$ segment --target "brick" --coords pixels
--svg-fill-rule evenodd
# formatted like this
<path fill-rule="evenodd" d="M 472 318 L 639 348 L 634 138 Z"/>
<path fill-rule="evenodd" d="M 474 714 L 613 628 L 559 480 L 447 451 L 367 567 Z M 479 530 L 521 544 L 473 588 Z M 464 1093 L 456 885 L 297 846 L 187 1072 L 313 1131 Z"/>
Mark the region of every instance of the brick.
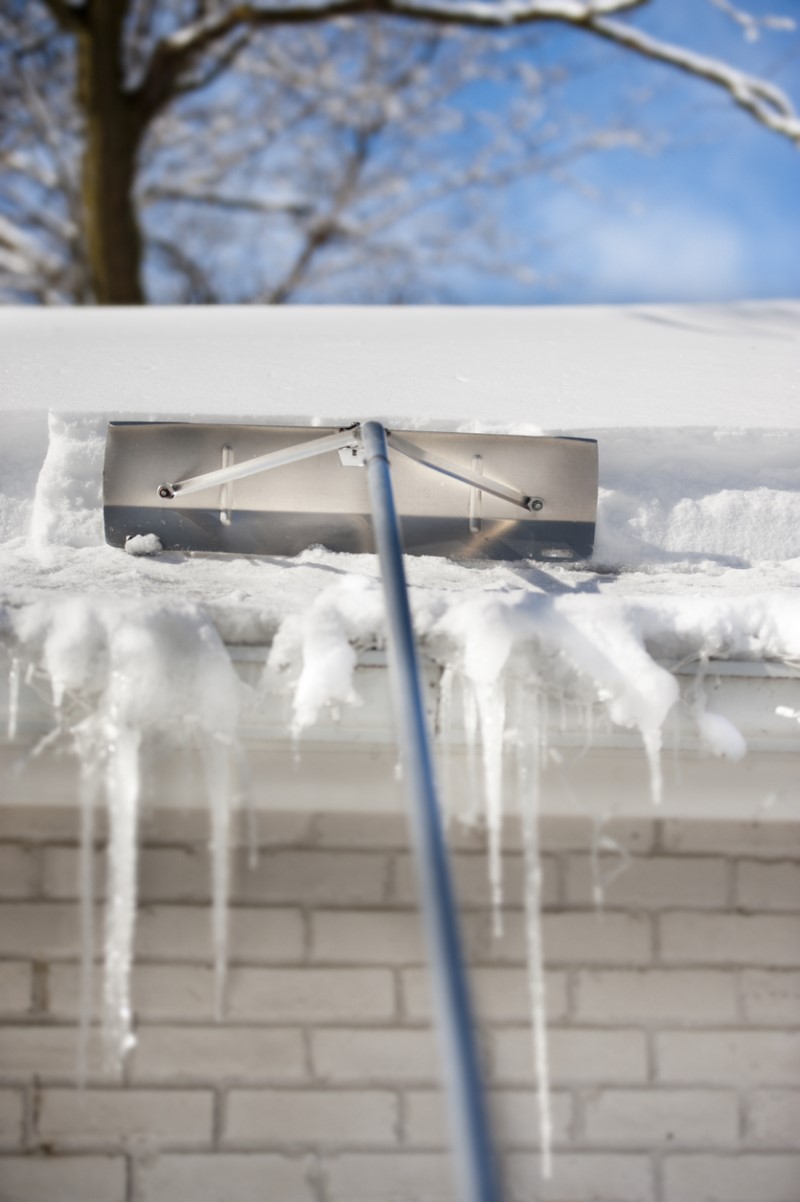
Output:
<path fill-rule="evenodd" d="M 735 1146 L 738 1136 L 738 1107 L 736 1094 L 732 1092 L 710 1091 L 677 1091 L 661 1090 L 605 1090 L 588 1097 L 585 1102 L 584 1119 L 586 1138 L 590 1143 L 647 1149 L 672 1145 L 705 1148 Z"/>
<path fill-rule="evenodd" d="M 251 843 L 257 848 L 265 846 L 293 846 L 307 842 L 310 836 L 312 815 L 296 811 L 271 811 L 239 809 L 231 813 L 229 844 L 234 849 L 245 848 L 248 856 Z M 207 847 L 211 837 L 211 824 L 209 810 L 203 803 L 203 808 L 187 809 L 166 809 L 162 804 L 163 798 L 159 798 L 159 804 L 142 813 L 141 828 L 142 842 L 147 845 L 170 843 L 177 844 L 194 844 Z"/>
<path fill-rule="evenodd" d="M 335 963 L 419 964 L 425 961 L 422 924 L 419 913 L 403 913 L 391 911 L 321 911 L 313 913 L 311 919 L 311 955 L 314 960 Z"/>
<path fill-rule="evenodd" d="M 785 967 L 800 965 L 800 918 L 757 915 L 674 913 L 660 916 L 662 960 L 680 963 L 762 965 Z"/>
<path fill-rule="evenodd" d="M 214 1025 L 207 1027 L 143 1027 L 138 1031 L 136 1048 L 132 1058 L 131 1073 L 133 1080 L 140 1083 L 218 1083 L 225 1081 L 297 1082 L 305 1078 L 305 1055 L 300 1031 L 294 1030 L 245 1027 L 236 1028 Z"/>
<path fill-rule="evenodd" d="M 800 1014 L 800 971 L 760 970 L 754 969 L 741 973 L 741 988 L 744 1011 L 748 1021 L 757 1024 L 797 1025 Z"/>
<path fill-rule="evenodd" d="M 506 910 L 503 915 L 503 929 L 500 935 L 495 934 L 492 913 L 487 910 L 461 913 L 460 921 L 465 953 L 472 964 L 510 964 L 525 965 L 527 957 L 527 951 L 524 913 Z"/>
<path fill-rule="evenodd" d="M 182 847 L 144 846 L 139 851 L 139 894 L 143 902 L 210 902 L 212 889 L 210 858 L 207 845 L 199 845 Z M 79 848 L 56 846 L 43 849 L 43 890 L 45 898 L 77 900 L 80 896 Z M 245 849 L 233 850 L 231 854 L 232 896 L 246 899 L 274 900 L 275 886 L 265 881 L 265 874 L 284 858 L 271 849 L 260 852 L 256 867 L 250 868 L 248 853 Z M 95 896 L 102 898 L 105 892 L 106 852 L 98 849 L 93 858 Z M 323 857 L 312 852 L 318 865 Z M 29 896 L 26 892 L 13 896 Z"/>
<path fill-rule="evenodd" d="M 589 851 L 597 836 L 617 844 L 631 855 L 648 853 L 655 847 L 657 823 L 650 819 L 637 819 L 615 818 L 605 821 L 598 832 L 594 818 L 589 816 L 558 817 L 545 815 L 540 819 L 539 838 L 541 849 L 546 852 L 579 851 Z"/>
<path fill-rule="evenodd" d="M 331 813 L 314 815 L 313 819 L 310 842 L 319 847 L 348 850 L 361 849 L 407 849 L 409 842 L 409 819 L 403 814 L 363 814 Z"/>
<path fill-rule="evenodd" d="M 476 1014 L 480 1021 L 526 1021 L 531 1015 L 531 1004 L 527 973 L 523 968 L 474 968 L 470 973 L 470 981 L 473 991 Z M 410 1020 L 429 1021 L 432 1017 L 429 974 L 423 969 L 403 970 L 401 978 L 405 1013 Z M 566 974 L 557 972 L 546 974 L 547 1013 L 549 1022 L 565 1018 L 567 1007 Z"/>
<path fill-rule="evenodd" d="M 542 919 L 545 959 L 548 965 L 565 964 L 593 965 L 616 964 L 627 966 L 649 963 L 652 958 L 650 916 L 588 911 L 544 914 Z M 503 934 L 497 938 L 493 934 L 491 914 L 466 914 L 462 922 L 465 946 L 472 963 L 510 963 L 525 964 L 527 957 L 525 918 L 522 913 L 505 912 Z"/>
<path fill-rule="evenodd" d="M 252 1019 L 273 1022 L 322 1022 L 378 1020 L 393 1018 L 395 1010 L 394 987 L 391 973 L 384 969 L 324 969 L 320 968 L 280 969 L 236 968 L 229 973 L 227 1014 L 231 1020 Z"/>
<path fill-rule="evenodd" d="M 46 899 L 79 900 L 82 894 L 82 888 L 80 878 L 80 850 L 74 847 L 49 846 L 42 849 L 42 894 Z M 95 898 L 99 900 L 105 897 L 106 853 L 102 850 L 94 850 L 92 857 L 93 879 L 93 889 Z"/>
<path fill-rule="evenodd" d="M 397 1142 L 398 1112 L 397 1098 L 390 1092 L 316 1091 L 268 1091 L 234 1090 L 228 1095 L 224 1139 L 225 1144 L 248 1143 L 262 1145 L 319 1146 L 328 1144 L 350 1146 L 392 1145 Z"/>
<path fill-rule="evenodd" d="M 213 1117 L 213 1096 L 210 1091 L 142 1090 L 46 1090 L 41 1091 L 38 1124 L 39 1139 L 45 1145 L 56 1150 L 93 1147 L 150 1148 L 166 1146 L 201 1146 L 209 1143 L 212 1137 Z"/>
<path fill-rule="evenodd" d="M 740 1085 L 796 1084 L 800 1077 L 800 1033 L 780 1032 L 693 1032 L 663 1032 L 656 1037 L 657 1069 L 658 1080 L 666 1082 L 706 1083 Z"/>
<path fill-rule="evenodd" d="M 0 1148 L 11 1148 L 19 1146 L 22 1142 L 24 1109 L 23 1104 L 23 1097 L 20 1092 L 4 1089 L 0 1093 Z M 0 1177 L 3 1171 L 0 1167 Z"/>
<path fill-rule="evenodd" d="M 594 877 L 592 858 L 588 856 L 572 856 L 567 861 L 565 879 L 567 906 L 591 906 L 595 903 L 594 891 L 596 883 L 601 889 L 602 904 L 607 908 L 658 909 L 672 906 L 713 909 L 723 908 L 727 902 L 728 864 L 721 859 L 664 857 L 633 857 L 625 864 L 615 857 L 601 857 L 598 866 L 598 881 Z"/>
<path fill-rule="evenodd" d="M 541 1177 L 539 1159 L 534 1156 L 516 1153 L 508 1157 L 506 1178 L 508 1202 L 655 1202 L 656 1196 L 649 1159 L 645 1155 L 625 1154 L 605 1154 L 559 1153 L 555 1156 L 553 1177 L 547 1181 Z"/>
<path fill-rule="evenodd" d="M 506 1148 L 534 1148 L 539 1146 L 539 1118 L 537 1098 L 533 1090 L 517 1091 L 505 1089 L 488 1091 L 487 1096 L 492 1119 L 493 1132 L 500 1145 Z M 450 1142 L 445 1101 L 441 1093 L 429 1091 L 410 1091 L 405 1094 L 405 1141 L 411 1145 L 427 1148 L 450 1148 Z M 568 1141 L 573 1114 L 572 1100 L 568 1094 L 554 1092 L 550 1099 L 553 1123 L 553 1142 L 559 1145 Z"/>
<path fill-rule="evenodd" d="M 737 865 L 736 880 L 736 897 L 738 906 L 743 910 L 756 911 L 800 911 L 800 863 L 769 863 L 754 861 L 746 861 Z"/>
<path fill-rule="evenodd" d="M 243 850 L 245 859 L 249 859 L 251 838 L 255 838 L 255 845 L 259 853 L 266 848 L 271 848 L 302 845 L 310 841 L 312 836 L 313 815 L 292 810 L 280 811 L 255 809 L 251 816 L 246 810 L 238 810 L 232 817 L 231 842 L 237 849 L 237 854 Z"/>
<path fill-rule="evenodd" d="M 665 1202 L 797 1202 L 800 1177 L 800 1156 L 758 1154 L 760 1155 L 714 1156 L 701 1155 L 668 1157 L 664 1164 Z"/>
<path fill-rule="evenodd" d="M 274 1155 L 217 1153 L 204 1155 L 164 1155 L 136 1166 L 136 1202 L 252 1202 L 256 1199 L 273 1199 L 277 1202 L 314 1202 L 318 1195 L 308 1179 L 309 1173 L 305 1159 Z"/>
<path fill-rule="evenodd" d="M 710 1022 L 733 1022 L 737 1015 L 735 973 L 721 971 L 643 969 L 639 970 L 610 970 L 582 971 L 577 974 L 575 993 L 575 1014 L 578 1021 L 620 1024 L 659 1022 L 697 1023 Z"/>
<path fill-rule="evenodd" d="M 795 822 L 744 822 L 715 820 L 669 820 L 664 822 L 662 830 L 662 845 L 665 850 L 685 854 L 709 854 L 756 857 L 776 857 L 782 859 L 800 856 L 800 828 Z"/>
<path fill-rule="evenodd" d="M 322 1080 L 338 1082 L 392 1083 L 407 1082 L 431 1083 L 438 1080 L 440 1072 L 440 1061 L 435 1040 L 429 1031 L 395 1029 L 381 1030 L 343 1030 L 315 1031 L 312 1035 L 312 1060 L 316 1074 Z"/>
<path fill-rule="evenodd" d="M 22 840 L 28 842 L 39 842 L 65 839 L 77 842 L 79 838 L 80 826 L 80 813 L 76 806 L 44 806 L 27 804 L 17 805 L 9 804 L 10 798 L 4 798 L 4 803 L 0 810 L 0 838 L 7 840 Z M 97 816 L 100 826 L 105 816 L 101 810 Z"/>
<path fill-rule="evenodd" d="M 79 1043 L 78 1029 L 73 1027 L 29 1026 L 25 1027 L 1 1026 L 0 1031 L 0 1078 L 17 1081 L 26 1081 L 36 1076 L 43 1082 L 66 1083 L 75 1083 L 78 1059 Z M 106 1066 L 97 1033 L 93 1032 L 89 1042 L 87 1062 L 89 1075 L 92 1079 L 115 1080 L 119 1075 L 118 1071 Z"/>
<path fill-rule="evenodd" d="M 36 959 L 76 959 L 80 950 L 80 930 L 79 909 L 77 905 L 71 906 L 52 903 L 8 903 L 3 906 L 0 927 L 0 955 Z"/>
<path fill-rule="evenodd" d="M 29 898 L 34 896 L 37 887 L 36 874 L 36 865 L 33 854 L 24 848 L 10 844 L 0 846 L 0 898 L 6 899 L 19 898 Z"/>
<path fill-rule="evenodd" d="M 141 908 L 137 919 L 136 946 L 137 960 L 168 960 L 210 963 L 212 958 L 211 915 L 209 906 L 155 906 Z M 300 959 L 303 955 L 303 929 L 302 916 L 298 910 L 229 906 L 229 963 L 278 963 Z"/>
<path fill-rule="evenodd" d="M 331 1202 L 409 1202 L 456 1202 L 456 1196 L 451 1158 L 447 1155 L 403 1151 L 395 1153 L 343 1154 L 329 1160 L 325 1170 L 327 1185 L 326 1196 Z"/>
<path fill-rule="evenodd" d="M 651 932 L 649 918 L 639 915 L 589 912 L 545 915 L 543 921 L 545 960 L 550 965 L 561 963 L 586 965 L 599 964 L 618 964 L 625 966 L 650 962 L 651 956 Z"/>
<path fill-rule="evenodd" d="M 32 998 L 32 977 L 31 966 L 25 963 L 3 962 L 0 965 L 0 1015 L 11 1016 L 26 1012 L 30 1009 Z"/>
<path fill-rule="evenodd" d="M 800 1148 L 800 1089 L 792 1090 L 768 1090 L 754 1092 L 748 1100 L 748 1130 L 749 1142 L 786 1150 L 793 1148 Z"/>
<path fill-rule="evenodd" d="M 575 1028 L 551 1030 L 548 1037 L 551 1079 L 557 1084 L 566 1083 L 588 1084 L 596 1082 L 630 1083 L 647 1080 L 647 1067 L 644 1035 L 638 1030 L 588 1030 Z M 531 1031 L 527 1028 L 494 1031 L 493 1077 L 496 1081 L 519 1083 L 533 1081 L 533 1055 Z"/>
<path fill-rule="evenodd" d="M 450 860 L 457 900 L 462 908 L 486 907 L 491 904 L 491 896 L 487 856 L 485 852 L 477 854 L 452 854 Z M 524 878 L 525 870 L 523 857 L 519 855 L 504 855 L 503 860 L 503 893 L 504 905 L 511 908 L 524 906 Z M 394 899 L 404 905 L 417 905 L 416 881 L 413 863 L 409 856 L 400 856 L 396 861 Z M 542 905 L 548 909 L 558 903 L 558 885 L 556 863 L 551 857 L 542 859 Z"/>
<path fill-rule="evenodd" d="M 125 1159 L 121 1156 L 73 1157 L 27 1157 L 4 1157 L 0 1163 L 0 1202 L 108 1202 L 125 1202 L 127 1192 Z"/>
<path fill-rule="evenodd" d="M 142 849 L 139 862 L 138 885 L 140 902 L 145 903 L 175 901 L 209 902 L 211 897 L 211 867 L 208 849 L 195 847 L 177 848 L 150 847 Z"/>
<path fill-rule="evenodd" d="M 261 856 L 255 869 L 244 868 L 232 883 L 231 896 L 234 901 L 280 903 L 307 905 L 360 906 L 379 905 L 385 898 L 388 879 L 388 856 L 375 853 L 354 853 L 314 850 L 268 851 Z"/>
<path fill-rule="evenodd" d="M 135 1016 L 140 1020 L 210 1020 L 214 1019 L 214 972 L 206 967 L 136 965 L 132 975 L 132 1003 Z M 80 1012 L 81 994 L 80 967 L 73 965 L 54 965 L 49 968 L 47 1010 L 51 1016 L 61 1018 L 77 1018 Z M 94 996 L 93 1011 L 96 1016 L 100 1013 L 102 990 L 102 970 L 98 965 L 93 975 Z"/>

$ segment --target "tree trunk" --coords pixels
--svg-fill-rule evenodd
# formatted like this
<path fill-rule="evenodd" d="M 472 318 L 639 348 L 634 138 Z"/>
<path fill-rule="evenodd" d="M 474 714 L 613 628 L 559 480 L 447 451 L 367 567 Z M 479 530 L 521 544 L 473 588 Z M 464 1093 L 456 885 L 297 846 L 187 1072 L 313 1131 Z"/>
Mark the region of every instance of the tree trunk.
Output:
<path fill-rule="evenodd" d="M 86 31 L 79 37 L 78 74 L 79 101 L 86 125 L 81 187 L 83 216 L 91 286 L 96 304 L 144 304 L 141 276 L 142 242 L 133 194 L 142 124 L 136 105 L 125 88 L 123 57 L 124 23 L 129 0 L 91 0 Z"/>

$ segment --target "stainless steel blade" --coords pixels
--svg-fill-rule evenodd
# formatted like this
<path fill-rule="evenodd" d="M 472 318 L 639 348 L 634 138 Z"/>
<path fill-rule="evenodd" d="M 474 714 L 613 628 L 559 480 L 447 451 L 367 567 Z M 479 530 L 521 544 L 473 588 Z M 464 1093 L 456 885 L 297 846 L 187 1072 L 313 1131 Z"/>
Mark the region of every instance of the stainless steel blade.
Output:
<path fill-rule="evenodd" d="M 336 433 L 333 428 L 205 423 L 122 422 L 109 425 L 104 476 L 104 505 L 107 542 L 120 547 L 133 535 L 155 533 L 167 549 L 244 554 L 294 555 L 314 544 L 355 553 L 374 551 L 365 474 L 349 451 L 334 451 L 173 499 L 159 497 L 158 490 L 166 482 L 194 477 Z M 469 474 L 478 455 L 483 475 L 545 502 L 539 512 L 527 512 L 501 498 L 482 492 L 479 521 L 475 521 L 474 489 L 403 455 L 391 452 L 392 472 L 406 553 L 466 559 L 585 559 L 591 554 L 596 520 L 598 463 L 596 442 L 591 439 L 403 431 L 403 439 L 434 458 L 446 459 Z"/>

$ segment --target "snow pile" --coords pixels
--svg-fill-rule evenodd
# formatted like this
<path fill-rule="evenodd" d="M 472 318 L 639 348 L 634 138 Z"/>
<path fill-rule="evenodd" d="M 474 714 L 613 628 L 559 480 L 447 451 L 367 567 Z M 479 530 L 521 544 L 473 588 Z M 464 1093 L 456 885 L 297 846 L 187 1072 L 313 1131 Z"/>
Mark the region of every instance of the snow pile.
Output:
<path fill-rule="evenodd" d="M 601 479 L 595 559 L 600 563 L 623 565 L 701 563 L 706 570 L 788 560 L 800 556 L 800 443 L 797 433 L 787 430 L 760 430 L 696 429 L 681 432 L 650 429 L 600 432 Z"/>
<path fill-rule="evenodd" d="M 98 545 L 104 541 L 102 518 L 102 465 L 105 446 L 105 430 L 94 419 L 77 416 L 66 418 L 50 413 L 48 451 L 36 484 L 30 532 L 33 547 L 41 552 L 54 545 L 77 547 Z"/>

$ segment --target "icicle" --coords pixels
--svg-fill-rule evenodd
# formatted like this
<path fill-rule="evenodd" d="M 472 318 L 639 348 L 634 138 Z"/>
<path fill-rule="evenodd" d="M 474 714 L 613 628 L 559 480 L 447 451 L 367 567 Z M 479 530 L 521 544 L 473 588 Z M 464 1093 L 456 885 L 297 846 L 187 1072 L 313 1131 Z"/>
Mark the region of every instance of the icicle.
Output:
<path fill-rule="evenodd" d="M 453 668 L 448 664 L 442 671 L 439 683 L 438 698 L 438 716 L 437 729 L 439 752 L 439 772 L 443 802 L 446 817 L 451 818 L 456 811 L 455 800 L 452 794 L 451 776 L 452 704 Z"/>
<path fill-rule="evenodd" d="M 649 772 L 650 792 L 652 804 L 658 807 L 663 801 L 663 777 L 661 759 L 662 733 L 660 728 L 642 730 L 642 736 Z"/>
<path fill-rule="evenodd" d="M 603 833 L 602 828 L 607 818 L 601 816 L 593 817 L 592 836 L 590 853 L 593 903 L 598 911 L 604 908 L 606 891 L 627 869 L 631 861 L 630 855 L 625 847 L 612 837 Z M 617 863 L 604 870 L 601 857 L 603 853 L 612 854 L 618 857 Z"/>
<path fill-rule="evenodd" d="M 230 805 L 231 783 L 231 748 L 221 740 L 203 738 L 200 742 L 206 787 L 211 813 L 212 907 L 212 941 L 214 961 L 215 993 L 215 1016 L 219 1022 L 223 1018 L 228 951 L 228 904 L 230 885 Z"/>
<path fill-rule="evenodd" d="M 8 682 L 8 709 L 7 736 L 9 741 L 15 740 L 18 728 L 19 702 L 19 697 L 21 681 L 21 662 L 16 656 L 11 659 Z"/>
<path fill-rule="evenodd" d="M 109 821 L 107 906 L 106 914 L 103 1033 L 107 1060 L 113 1066 L 120 1066 L 135 1043 L 132 1027 L 130 990 L 136 905 L 137 823 L 140 788 L 140 770 L 139 757 L 141 738 L 140 731 L 120 726 L 113 731 L 110 739 L 106 784 Z"/>
<path fill-rule="evenodd" d="M 236 776 L 239 784 L 240 806 L 245 816 L 245 830 L 247 863 L 249 870 L 254 870 L 258 867 L 260 855 L 260 842 L 258 816 L 252 786 L 248 759 L 240 745 L 235 744 L 236 758 Z"/>
<path fill-rule="evenodd" d="M 291 759 L 293 771 L 298 772 L 302 764 L 302 753 L 300 744 L 302 729 L 297 723 L 292 722 L 289 727 L 291 751 Z"/>
<path fill-rule="evenodd" d="M 493 917 L 493 931 L 496 938 L 503 934 L 502 900 L 502 831 L 503 809 L 502 782 L 505 721 L 505 688 L 502 679 L 490 684 L 475 685 L 475 694 L 480 720 L 484 774 L 485 804 L 489 843 L 489 872 Z"/>
<path fill-rule="evenodd" d="M 79 870 L 80 922 L 81 937 L 80 958 L 80 987 L 79 1032 L 77 1062 L 77 1081 L 81 1088 L 86 1084 L 87 1076 L 89 1035 L 93 1011 L 94 927 L 94 849 L 95 809 L 100 783 L 98 765 L 92 758 L 91 753 L 82 762 L 80 778 L 80 847 Z"/>
<path fill-rule="evenodd" d="M 542 1175 L 546 1180 L 552 1176 L 552 1142 L 553 1130 L 547 1028 L 546 998 L 541 915 L 541 867 L 539 841 L 539 796 L 542 749 L 548 739 L 542 723 L 541 702 L 538 692 L 519 684 L 516 697 L 519 740 L 517 749 L 518 787 L 518 806 L 521 820 L 525 866 L 525 899 L 527 959 L 535 1074 L 536 1078 Z"/>
<path fill-rule="evenodd" d="M 476 753 L 478 722 L 478 712 L 475 694 L 472 684 L 463 675 L 460 679 L 463 717 L 467 756 L 468 800 L 469 804 L 464 813 L 464 819 L 467 824 L 474 825 L 480 812 L 480 798 L 477 786 L 478 776 L 476 769 Z"/>

